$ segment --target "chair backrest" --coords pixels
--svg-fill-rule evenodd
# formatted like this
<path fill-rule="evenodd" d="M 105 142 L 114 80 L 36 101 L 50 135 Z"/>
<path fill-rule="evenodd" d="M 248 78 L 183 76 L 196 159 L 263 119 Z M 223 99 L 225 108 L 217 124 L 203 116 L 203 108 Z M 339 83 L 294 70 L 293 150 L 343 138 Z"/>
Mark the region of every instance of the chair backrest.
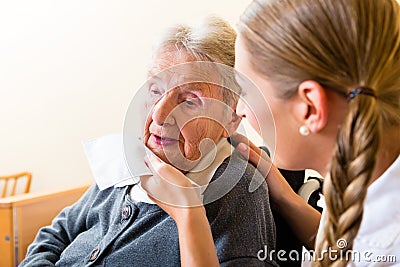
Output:
<path fill-rule="evenodd" d="M 18 193 L 28 193 L 30 189 L 32 174 L 28 172 L 23 172 L 21 173 L 4 176 L 0 176 L 0 188 L 2 188 L 2 190 L 0 190 L 0 197 L 2 198 L 10 196 L 13 196 Z M 16 188 L 23 188 L 22 192 L 18 192 Z M 22 186 L 24 182 L 25 186 Z"/>

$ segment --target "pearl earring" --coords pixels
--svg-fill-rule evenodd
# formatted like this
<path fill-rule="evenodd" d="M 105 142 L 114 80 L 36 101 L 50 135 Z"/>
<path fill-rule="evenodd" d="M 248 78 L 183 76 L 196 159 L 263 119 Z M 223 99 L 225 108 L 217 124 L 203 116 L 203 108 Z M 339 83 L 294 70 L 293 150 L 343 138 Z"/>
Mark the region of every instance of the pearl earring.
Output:
<path fill-rule="evenodd" d="M 299 129 L 299 133 L 303 136 L 308 136 L 310 134 L 310 130 L 308 126 L 304 125 L 302 125 Z"/>

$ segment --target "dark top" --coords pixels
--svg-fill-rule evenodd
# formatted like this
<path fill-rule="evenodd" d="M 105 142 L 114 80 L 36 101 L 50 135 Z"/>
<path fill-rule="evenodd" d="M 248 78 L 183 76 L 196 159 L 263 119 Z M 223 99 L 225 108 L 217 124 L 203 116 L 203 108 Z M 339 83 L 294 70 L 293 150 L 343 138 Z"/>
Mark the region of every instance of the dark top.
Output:
<path fill-rule="evenodd" d="M 281 256 L 278 255 L 277 260 L 279 266 L 288 267 L 300 267 L 302 262 L 302 246 L 301 242 L 297 239 L 295 234 L 286 222 L 276 210 L 273 210 L 273 213 L 275 221 L 277 234 L 277 241 L 276 245 L 277 251 L 285 251 L 285 254 L 280 254 Z M 291 171 L 279 169 L 281 173 L 295 192 L 298 192 L 300 188 L 304 183 L 305 172 L 304 170 L 296 171 Z M 320 197 L 319 195 L 320 191 L 315 191 L 311 196 L 308 202 L 309 204 L 320 212 L 322 212 L 321 208 L 317 206 L 317 202 Z"/>

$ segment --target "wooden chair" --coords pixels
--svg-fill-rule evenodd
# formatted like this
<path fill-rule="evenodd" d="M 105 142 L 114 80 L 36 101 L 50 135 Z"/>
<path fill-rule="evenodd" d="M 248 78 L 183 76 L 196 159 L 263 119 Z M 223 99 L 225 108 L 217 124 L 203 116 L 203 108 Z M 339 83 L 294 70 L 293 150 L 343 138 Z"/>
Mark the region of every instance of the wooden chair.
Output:
<path fill-rule="evenodd" d="M 0 198 L 0 267 L 15 267 L 23 260 L 26 254 L 28 245 L 33 241 L 39 229 L 44 226 L 51 224 L 52 219 L 65 207 L 72 204 L 80 198 L 84 192 L 88 189 L 89 185 L 85 185 L 74 188 L 58 191 L 35 193 L 20 194 L 4 198 Z"/>
<path fill-rule="evenodd" d="M 6 176 L 0 176 L 0 186 L 3 186 L 3 190 L 0 191 L 1 193 L 1 198 L 7 197 L 9 196 L 13 196 L 19 193 L 28 193 L 30 189 L 32 174 L 28 172 L 24 172 L 20 173 Z M 23 183 L 26 183 L 22 192 L 17 192 L 17 188 L 19 188 L 19 185 Z"/>

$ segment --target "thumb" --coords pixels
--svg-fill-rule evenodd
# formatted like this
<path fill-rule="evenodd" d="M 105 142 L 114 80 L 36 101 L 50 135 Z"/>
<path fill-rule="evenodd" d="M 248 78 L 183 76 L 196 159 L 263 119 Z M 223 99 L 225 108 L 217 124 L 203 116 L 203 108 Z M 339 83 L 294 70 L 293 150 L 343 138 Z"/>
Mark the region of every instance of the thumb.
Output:
<path fill-rule="evenodd" d="M 243 157 L 244 157 L 248 160 L 250 160 L 250 155 L 249 151 L 250 149 L 248 145 L 244 143 L 240 143 L 237 145 L 237 149 Z"/>
<path fill-rule="evenodd" d="M 240 154 L 244 157 L 256 167 L 264 177 L 266 177 L 271 167 L 272 162 L 268 156 L 265 155 L 267 154 L 257 147 L 258 151 L 256 151 L 252 149 L 248 145 L 244 143 L 240 143 L 237 148 Z"/>
<path fill-rule="evenodd" d="M 151 154 L 147 154 L 145 158 L 145 162 L 146 164 L 149 168 L 153 174 L 155 174 L 159 173 L 160 170 L 164 163 L 164 162 L 155 155 L 152 152 Z"/>

